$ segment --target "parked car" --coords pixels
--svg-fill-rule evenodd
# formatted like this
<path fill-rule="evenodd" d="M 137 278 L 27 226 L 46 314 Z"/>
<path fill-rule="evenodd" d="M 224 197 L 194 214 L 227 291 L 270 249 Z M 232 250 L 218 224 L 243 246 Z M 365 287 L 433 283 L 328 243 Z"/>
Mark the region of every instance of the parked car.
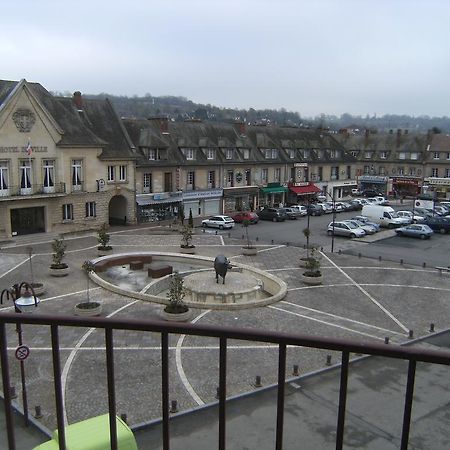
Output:
<path fill-rule="evenodd" d="M 324 209 L 322 208 L 323 207 L 316 204 L 312 203 L 307 206 L 308 214 L 314 216 L 324 215 Z"/>
<path fill-rule="evenodd" d="M 354 217 L 353 216 L 352 220 L 357 220 L 368 225 L 370 225 L 376 229 L 376 231 L 379 231 L 380 229 L 380 225 L 377 223 L 370 221 L 370 219 L 366 216 L 359 215 Z"/>
<path fill-rule="evenodd" d="M 289 219 L 294 220 L 301 216 L 301 213 L 295 209 L 290 207 L 286 207 L 282 208 L 286 214 L 288 218 Z"/>
<path fill-rule="evenodd" d="M 353 211 L 354 209 L 354 205 L 349 202 L 342 202 L 342 206 L 343 205 L 345 211 Z"/>
<path fill-rule="evenodd" d="M 357 188 L 353 188 L 351 191 L 351 195 L 353 196 L 357 196 L 362 195 L 362 191 L 361 191 Z"/>
<path fill-rule="evenodd" d="M 345 209 L 342 202 L 335 202 L 335 206 L 336 212 L 341 212 L 345 210 Z"/>
<path fill-rule="evenodd" d="M 374 189 L 365 189 L 367 190 L 363 190 L 362 195 L 365 197 L 371 197 L 382 196 L 382 193 Z"/>
<path fill-rule="evenodd" d="M 389 206 L 390 204 L 389 200 L 387 199 L 383 196 L 376 196 L 375 199 L 377 200 L 378 204 L 385 206 Z"/>
<path fill-rule="evenodd" d="M 349 222 L 341 221 L 337 222 L 330 222 L 327 229 L 327 233 L 330 237 L 332 234 L 337 235 L 344 236 L 352 238 L 361 237 L 365 236 L 365 231 L 361 228 Z"/>
<path fill-rule="evenodd" d="M 414 212 L 410 211 L 406 211 L 400 210 L 402 211 L 397 211 L 397 216 L 402 218 L 406 218 L 410 219 L 410 223 L 416 223 L 421 222 L 425 220 L 425 217 L 418 215 L 412 213 Z"/>
<path fill-rule="evenodd" d="M 449 219 L 442 217 L 434 216 L 436 217 L 428 217 L 425 219 L 424 224 L 428 225 L 433 231 L 437 231 L 443 234 L 450 232 L 450 219 Z"/>
<path fill-rule="evenodd" d="M 267 207 L 257 212 L 258 215 L 261 220 L 270 220 L 275 222 L 287 220 L 287 215 L 283 208 L 275 208 Z"/>
<path fill-rule="evenodd" d="M 377 230 L 374 226 L 370 225 L 358 220 L 354 219 L 348 219 L 350 220 L 345 220 L 345 222 L 348 222 L 353 224 L 363 229 L 367 235 L 375 234 L 377 231 Z"/>
<path fill-rule="evenodd" d="M 354 199 L 349 202 L 352 206 L 354 211 L 358 210 L 361 210 L 363 205 L 362 204 L 358 199 Z"/>
<path fill-rule="evenodd" d="M 258 223 L 259 219 L 258 215 L 254 212 L 248 211 L 241 211 L 231 216 L 233 220 L 237 223 L 242 223 L 243 221 L 248 220 L 251 224 L 255 224 Z"/>
<path fill-rule="evenodd" d="M 322 206 L 323 209 L 325 214 L 329 214 L 332 213 L 332 203 L 330 202 L 321 202 L 316 204 Z"/>
<path fill-rule="evenodd" d="M 290 208 L 291 208 L 298 211 L 300 214 L 300 216 L 306 216 L 307 214 L 307 208 L 303 205 L 291 205 Z"/>
<path fill-rule="evenodd" d="M 411 224 L 404 227 L 397 228 L 395 231 L 399 236 L 405 236 L 416 237 L 422 239 L 426 239 L 430 238 L 433 233 L 433 231 L 428 225 L 424 224 Z"/>
<path fill-rule="evenodd" d="M 223 229 L 229 229 L 233 228 L 235 224 L 234 220 L 230 217 L 225 215 L 218 215 L 216 216 L 211 216 L 210 218 L 202 220 L 202 227 L 209 227 Z"/>

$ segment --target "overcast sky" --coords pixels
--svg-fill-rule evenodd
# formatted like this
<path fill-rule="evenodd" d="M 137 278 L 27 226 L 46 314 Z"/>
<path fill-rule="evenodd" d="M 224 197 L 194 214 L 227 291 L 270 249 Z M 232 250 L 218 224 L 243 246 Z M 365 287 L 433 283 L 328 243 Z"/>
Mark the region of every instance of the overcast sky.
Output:
<path fill-rule="evenodd" d="M 36 81 L 52 92 L 79 91 L 90 94 L 107 93 L 119 95 L 182 95 L 196 102 L 226 107 L 287 109 L 297 111 L 303 116 L 343 113 L 381 115 L 386 113 L 436 116 L 449 115 L 450 95 L 450 0 L 269 0 L 129 0 L 118 2 L 98 0 L 24 0 L 2 2 L 0 36 L 1 79 Z"/>

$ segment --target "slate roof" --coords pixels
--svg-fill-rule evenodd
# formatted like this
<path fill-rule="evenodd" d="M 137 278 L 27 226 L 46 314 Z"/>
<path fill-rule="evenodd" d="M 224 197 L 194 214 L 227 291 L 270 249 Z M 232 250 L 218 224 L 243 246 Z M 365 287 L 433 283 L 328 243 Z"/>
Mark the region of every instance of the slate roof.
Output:
<path fill-rule="evenodd" d="M 60 147 L 99 147 L 103 149 L 100 159 L 129 159 L 135 157 L 133 144 L 109 100 L 83 99 L 81 111 L 76 107 L 72 98 L 64 97 L 56 97 L 52 95 L 39 83 L 31 83 L 24 80 L 17 82 L 6 81 L 0 80 L 0 109 L 12 91 L 21 84 L 27 87 L 41 106 L 51 117 L 62 135 L 61 139 L 56 145 Z"/>

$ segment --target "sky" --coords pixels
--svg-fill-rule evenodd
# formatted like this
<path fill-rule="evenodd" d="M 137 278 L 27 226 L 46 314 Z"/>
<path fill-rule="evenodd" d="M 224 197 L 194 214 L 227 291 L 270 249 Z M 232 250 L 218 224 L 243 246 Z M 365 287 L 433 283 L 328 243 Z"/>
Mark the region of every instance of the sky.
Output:
<path fill-rule="evenodd" d="M 180 95 L 198 103 L 234 108 L 281 109 L 298 112 L 304 117 L 312 117 L 322 113 L 339 115 L 345 113 L 360 115 L 406 114 L 410 115 L 448 116 L 450 101 L 450 0 L 146 0 L 130 0 L 118 2 L 98 0 L 22 0 L 19 7 L 16 2 L 1 0 L 2 4 L 0 25 L 0 79 L 40 82 L 49 91 L 71 93 L 78 90 L 85 94 L 144 95 Z"/>

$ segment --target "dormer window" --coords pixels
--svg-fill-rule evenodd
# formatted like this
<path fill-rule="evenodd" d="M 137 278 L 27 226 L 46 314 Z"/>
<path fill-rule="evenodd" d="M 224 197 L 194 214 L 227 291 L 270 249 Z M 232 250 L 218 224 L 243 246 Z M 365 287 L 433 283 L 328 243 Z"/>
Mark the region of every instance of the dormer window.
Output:
<path fill-rule="evenodd" d="M 400 160 L 402 160 L 406 159 L 406 153 L 404 152 L 399 152 L 399 156 L 398 154 Z"/>
<path fill-rule="evenodd" d="M 250 158 L 250 149 L 243 149 L 243 158 L 247 160 L 248 159 Z"/>
<path fill-rule="evenodd" d="M 272 149 L 271 152 L 271 158 L 274 159 L 278 158 L 278 149 Z"/>
<path fill-rule="evenodd" d="M 324 151 L 322 150 L 318 150 L 318 158 L 323 158 L 324 154 Z"/>
<path fill-rule="evenodd" d="M 351 155 L 354 157 L 357 157 L 358 155 L 358 151 L 351 151 Z"/>
<path fill-rule="evenodd" d="M 157 155 L 156 149 L 148 149 L 148 160 L 156 160 L 156 153 Z"/>
<path fill-rule="evenodd" d="M 194 149 L 190 148 L 186 148 L 188 149 L 185 149 L 185 154 L 186 160 L 194 160 Z"/>
<path fill-rule="evenodd" d="M 372 152 L 365 152 L 365 158 L 367 159 L 371 159 L 372 155 Z"/>
<path fill-rule="evenodd" d="M 417 160 L 418 158 L 418 153 L 416 152 L 411 152 L 410 157 L 411 160 Z"/>
<path fill-rule="evenodd" d="M 270 149 L 266 149 L 265 152 L 265 159 L 271 159 L 271 151 Z"/>
<path fill-rule="evenodd" d="M 387 151 L 382 151 L 380 154 L 380 159 L 386 159 L 387 157 Z"/>
<path fill-rule="evenodd" d="M 290 159 L 294 159 L 295 157 L 295 150 L 291 149 L 288 150 L 288 155 Z"/>
<path fill-rule="evenodd" d="M 336 150 L 332 150 L 334 149 L 330 150 L 330 156 L 331 158 L 335 158 L 337 157 L 337 153 Z"/>
<path fill-rule="evenodd" d="M 208 148 L 206 153 L 207 153 L 206 155 L 208 160 L 212 160 L 215 159 L 215 151 L 216 150 Z"/>
<path fill-rule="evenodd" d="M 310 154 L 310 153 L 309 149 L 305 149 L 304 151 L 303 149 L 303 158 L 309 158 Z"/>
<path fill-rule="evenodd" d="M 439 160 L 439 152 L 434 152 L 433 159 L 438 160 Z"/>
<path fill-rule="evenodd" d="M 148 160 L 154 161 L 155 160 L 166 160 L 167 158 L 167 150 L 165 149 L 151 148 L 147 149 L 146 148 L 146 153 Z"/>
<path fill-rule="evenodd" d="M 226 155 L 225 155 L 227 160 L 229 160 L 233 159 L 233 149 L 226 149 Z"/>

